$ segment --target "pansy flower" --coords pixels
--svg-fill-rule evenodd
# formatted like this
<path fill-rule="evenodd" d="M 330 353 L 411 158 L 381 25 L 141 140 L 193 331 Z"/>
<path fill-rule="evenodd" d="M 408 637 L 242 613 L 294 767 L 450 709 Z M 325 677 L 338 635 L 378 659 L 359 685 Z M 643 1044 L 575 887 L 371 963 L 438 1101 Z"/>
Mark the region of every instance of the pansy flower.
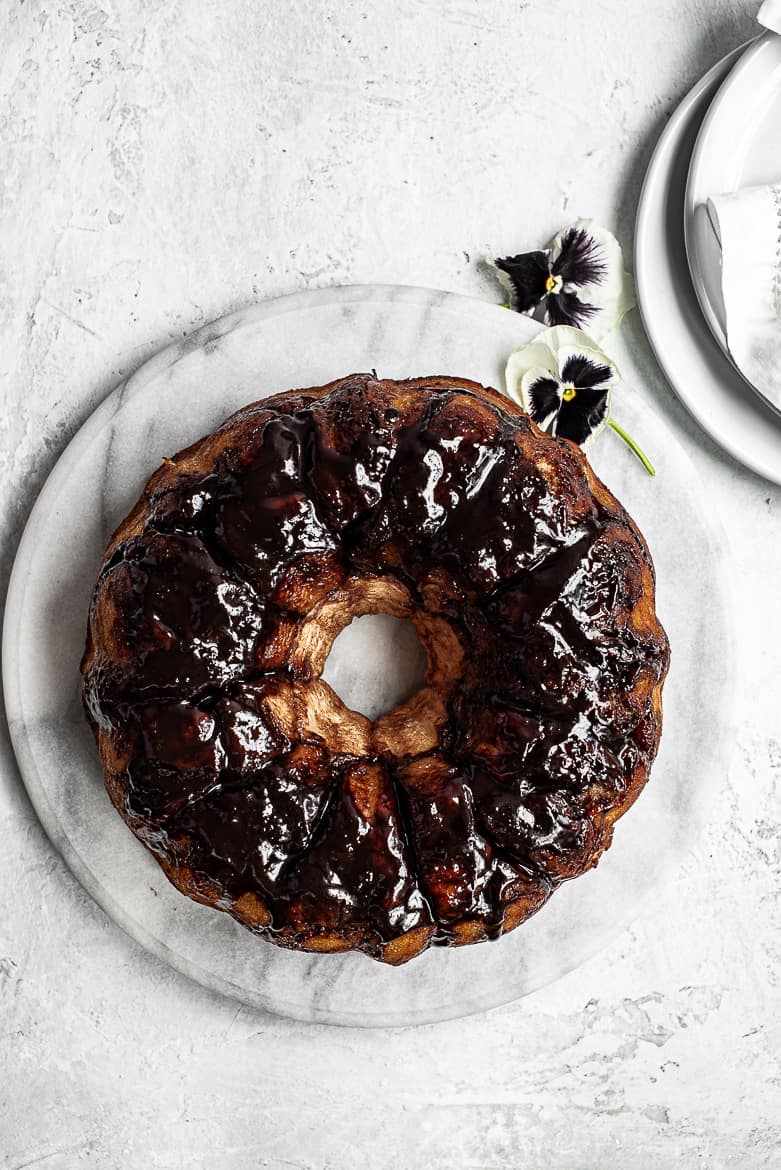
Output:
<path fill-rule="evenodd" d="M 651 474 L 655 474 L 653 467 L 638 446 L 611 417 L 613 389 L 620 380 L 620 374 L 614 362 L 581 330 L 567 326 L 555 326 L 543 330 L 530 342 L 512 353 L 506 365 L 506 384 L 509 395 L 517 401 L 541 429 L 552 435 L 568 439 L 584 447 L 607 426 L 615 430 L 634 452 Z"/>
<path fill-rule="evenodd" d="M 546 249 L 490 260 L 509 293 L 509 308 L 535 317 L 550 326 L 565 325 L 586 329 L 599 340 L 616 327 L 624 315 L 635 303 L 632 278 L 625 272 L 621 247 L 612 234 L 589 219 L 580 219 L 557 235 Z"/>

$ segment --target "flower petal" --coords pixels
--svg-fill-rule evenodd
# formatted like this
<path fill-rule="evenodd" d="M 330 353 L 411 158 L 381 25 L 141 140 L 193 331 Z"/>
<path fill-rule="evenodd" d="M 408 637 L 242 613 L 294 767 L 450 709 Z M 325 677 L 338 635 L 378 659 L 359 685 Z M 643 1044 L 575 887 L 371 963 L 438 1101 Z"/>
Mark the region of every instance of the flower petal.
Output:
<path fill-rule="evenodd" d="M 508 394 L 518 403 L 528 409 L 523 400 L 522 384 L 526 375 L 532 373 L 535 377 L 548 376 L 558 378 L 558 358 L 544 340 L 537 341 L 551 331 L 543 330 L 535 339 L 511 353 L 506 366 L 505 375 Z"/>
<path fill-rule="evenodd" d="M 559 365 L 558 354 L 561 349 L 593 350 L 599 352 L 592 338 L 581 330 L 574 327 L 561 325 L 541 330 L 529 344 L 546 346 L 554 357 L 556 369 Z"/>
<path fill-rule="evenodd" d="M 558 234 L 551 245 L 552 259 L 555 266 L 555 274 L 560 275 L 565 284 L 579 288 L 592 284 L 602 284 L 606 280 L 608 263 L 604 248 L 594 233 L 592 221 L 581 220 Z"/>
<path fill-rule="evenodd" d="M 600 431 L 607 425 L 612 395 L 612 386 L 596 389 L 577 389 L 575 396 L 569 401 L 562 401 L 561 406 L 556 418 L 555 429 L 551 432 L 558 436 L 569 439 L 581 446 L 587 446 Z"/>
<path fill-rule="evenodd" d="M 601 311 L 598 306 L 584 303 L 576 293 L 563 289 L 560 293 L 548 295 L 545 299 L 544 321 L 550 325 L 566 325 L 578 328 L 589 326 L 591 321 Z"/>
<path fill-rule="evenodd" d="M 497 271 L 500 280 L 508 292 L 510 307 L 516 311 L 530 314 L 545 297 L 547 281 L 550 275 L 549 250 L 540 250 L 509 257 L 497 258 L 490 262 Z"/>
<path fill-rule="evenodd" d="M 613 381 L 620 380 L 620 373 L 616 365 L 597 345 L 591 336 L 579 329 L 563 325 L 542 329 L 530 343 L 515 352 L 511 357 L 514 369 L 545 365 L 563 381 L 568 380 L 563 377 L 563 367 L 572 357 L 581 356 L 593 365 L 603 365 L 609 367 Z M 544 352 L 548 356 L 543 359 Z"/>
<path fill-rule="evenodd" d="M 525 375 L 522 385 L 522 404 L 529 415 L 540 427 L 545 428 L 546 424 L 555 417 L 561 406 L 560 385 L 557 379 L 548 375 L 544 372 L 530 371 Z"/>
<path fill-rule="evenodd" d="M 613 386 L 620 380 L 620 374 L 614 362 L 601 351 L 590 337 L 581 331 L 567 326 L 556 326 L 542 331 L 529 343 L 511 354 L 506 367 L 507 391 L 542 428 L 584 446 L 608 423 Z M 566 391 L 575 390 L 571 397 Z"/>
<path fill-rule="evenodd" d="M 613 380 L 613 366 L 600 361 L 592 356 L 597 351 L 585 352 L 574 352 L 563 358 L 563 350 L 560 354 L 561 366 L 561 377 L 563 382 L 573 384 L 579 389 L 604 386 Z"/>
<path fill-rule="evenodd" d="M 625 272 L 621 246 L 612 234 L 589 219 L 581 219 L 556 236 L 551 243 L 551 272 L 562 277 L 563 286 L 558 298 L 575 296 L 575 300 L 563 301 L 558 314 L 570 320 L 587 306 L 591 311 L 590 317 L 579 316 L 579 324 L 588 324 L 590 334 L 598 340 L 616 327 L 624 315 L 635 303 L 633 279 Z M 550 322 L 555 323 L 553 315 Z"/>

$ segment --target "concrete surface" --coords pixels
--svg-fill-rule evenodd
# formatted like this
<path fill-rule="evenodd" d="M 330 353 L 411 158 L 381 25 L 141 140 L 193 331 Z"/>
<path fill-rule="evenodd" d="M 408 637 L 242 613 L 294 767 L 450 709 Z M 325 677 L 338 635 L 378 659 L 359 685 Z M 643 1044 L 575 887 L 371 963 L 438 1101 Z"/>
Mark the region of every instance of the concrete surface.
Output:
<path fill-rule="evenodd" d="M 4 580 L 31 502 L 66 441 L 115 382 L 166 342 L 247 301 L 329 283 L 380 281 L 429 285 L 500 299 L 479 261 L 486 250 L 513 251 L 541 244 L 569 219 L 590 214 L 616 230 L 628 250 L 640 183 L 656 138 L 677 102 L 708 66 L 755 30 L 753 0 L 590 0 L 456 0 L 219 2 L 215 0 L 7 0 L 0 15 L 0 386 L 0 531 Z M 687 417 L 657 369 L 634 313 L 621 346 L 626 379 L 643 380 L 686 443 L 732 541 L 744 679 L 737 760 L 707 832 L 643 918 L 608 951 L 542 993 L 486 1016 L 413 1030 L 362 1032 L 304 1025 L 255 1014 L 197 988 L 142 952 L 108 921 L 70 877 L 32 816 L 5 738 L 0 763 L 0 1166 L 4 1168 L 333 1168 L 601 1167 L 781 1167 L 781 738 L 777 720 L 781 493 L 723 456 Z"/>

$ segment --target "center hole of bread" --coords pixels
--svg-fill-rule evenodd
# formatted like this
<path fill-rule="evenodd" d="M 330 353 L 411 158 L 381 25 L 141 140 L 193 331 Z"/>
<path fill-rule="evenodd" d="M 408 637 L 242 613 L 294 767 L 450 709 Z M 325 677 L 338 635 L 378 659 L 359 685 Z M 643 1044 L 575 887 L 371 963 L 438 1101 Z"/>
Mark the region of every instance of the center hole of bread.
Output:
<path fill-rule="evenodd" d="M 378 613 L 356 618 L 334 639 L 322 676 L 347 707 L 364 715 L 373 721 L 409 698 L 424 686 L 426 656 L 412 621 Z"/>

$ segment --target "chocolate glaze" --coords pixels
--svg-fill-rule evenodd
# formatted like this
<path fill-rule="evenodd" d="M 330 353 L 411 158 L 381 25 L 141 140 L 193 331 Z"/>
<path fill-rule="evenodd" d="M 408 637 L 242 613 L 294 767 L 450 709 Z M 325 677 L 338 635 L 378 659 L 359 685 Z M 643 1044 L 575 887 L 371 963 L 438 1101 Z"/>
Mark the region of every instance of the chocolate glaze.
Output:
<path fill-rule="evenodd" d="M 131 745 L 132 757 L 126 772 L 125 806 L 129 814 L 140 821 L 162 823 L 186 806 L 212 791 L 225 771 L 227 760 L 219 725 L 213 713 L 176 700 L 132 705 L 124 716 L 124 731 Z"/>
<path fill-rule="evenodd" d="M 308 783 L 285 757 L 256 771 L 250 785 L 235 786 L 228 781 L 197 803 L 191 803 L 169 827 L 169 837 L 177 860 L 216 877 L 227 893 L 235 897 L 248 890 L 259 888 L 269 895 L 287 891 L 283 873 L 292 860 L 303 855 L 311 845 L 314 833 L 329 797 L 331 778 L 328 774 L 322 776 L 320 785 Z"/>
<path fill-rule="evenodd" d="M 151 531 L 130 539 L 113 554 L 101 575 L 96 590 L 117 635 L 113 658 L 87 679 L 87 705 L 92 718 L 100 722 L 108 707 L 126 700 L 134 702 L 171 695 L 189 698 L 205 689 L 222 687 L 252 670 L 256 645 L 263 632 L 265 609 L 262 599 L 236 575 L 216 564 L 198 535 L 160 534 Z"/>
<path fill-rule="evenodd" d="M 356 534 L 353 561 L 370 569 L 379 564 L 403 564 L 404 572 L 416 581 L 439 565 L 451 575 L 467 595 L 485 594 L 571 537 L 572 517 L 554 500 L 541 473 L 521 452 L 516 441 L 517 423 L 497 412 L 478 411 L 473 395 L 446 390 L 423 399 L 420 417 L 398 431 L 383 498 Z"/>
<path fill-rule="evenodd" d="M 631 616 L 648 590 L 647 551 L 618 504 L 592 494 L 582 456 L 569 443 L 540 437 L 525 418 L 471 385 L 388 384 L 357 375 L 321 393 L 278 396 L 243 412 L 213 435 L 214 454 L 147 489 L 142 525 L 112 547 L 96 586 L 83 684 L 89 717 L 112 746 L 111 795 L 130 824 L 187 889 L 187 876 L 219 892 L 211 900 L 229 911 L 244 894 L 257 895 L 268 915 L 255 926 L 287 945 L 334 947 L 334 937 L 375 954 L 411 930 L 437 941 L 466 941 L 500 932 L 540 906 L 557 882 L 591 865 L 610 839 L 606 810 L 619 807 L 637 776 L 644 780 L 658 742 L 659 719 L 652 702 L 669 660 L 666 641 L 657 621 L 635 626 Z M 435 610 L 450 621 L 464 653 L 461 679 L 446 695 L 446 719 L 433 752 L 398 759 L 369 746 L 362 754 L 336 747 L 322 721 L 313 729 L 303 682 L 292 691 L 288 669 L 264 670 L 263 644 L 354 578 L 379 574 L 404 582 L 422 619 Z"/>

